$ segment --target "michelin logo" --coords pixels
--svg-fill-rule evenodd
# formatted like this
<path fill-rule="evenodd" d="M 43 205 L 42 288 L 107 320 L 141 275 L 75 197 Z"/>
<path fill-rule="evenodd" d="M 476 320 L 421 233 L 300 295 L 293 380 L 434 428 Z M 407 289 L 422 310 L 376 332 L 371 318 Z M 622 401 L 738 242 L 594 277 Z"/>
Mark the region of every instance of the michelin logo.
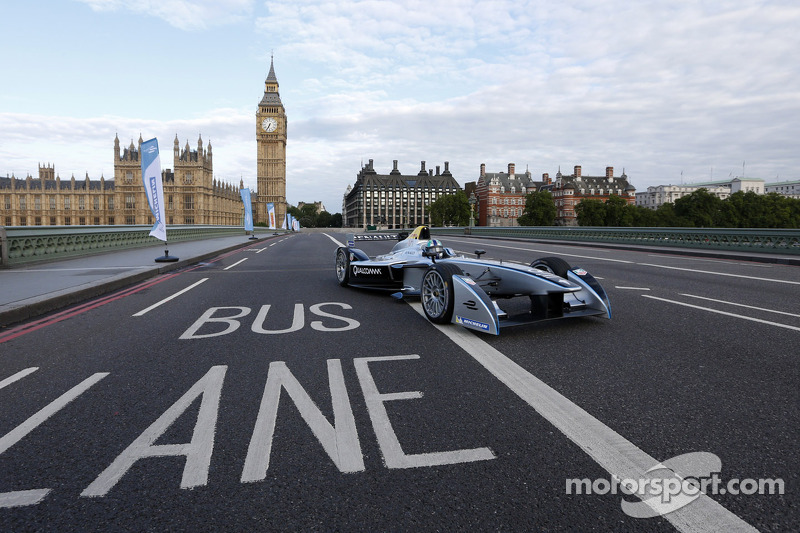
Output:
<path fill-rule="evenodd" d="M 489 329 L 489 324 L 466 318 L 460 316 L 456 316 L 456 324 L 468 327 L 472 327 L 488 331 Z"/>

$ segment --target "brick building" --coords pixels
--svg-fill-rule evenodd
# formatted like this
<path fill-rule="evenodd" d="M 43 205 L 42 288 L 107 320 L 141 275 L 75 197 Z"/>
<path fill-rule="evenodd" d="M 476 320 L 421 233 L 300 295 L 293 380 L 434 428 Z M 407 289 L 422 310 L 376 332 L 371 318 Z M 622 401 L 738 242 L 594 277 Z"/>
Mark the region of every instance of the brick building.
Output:
<path fill-rule="evenodd" d="M 523 173 L 516 173 L 515 164 L 509 162 L 507 172 L 487 173 L 485 164 L 481 164 L 479 178 L 475 187 L 478 214 L 477 225 L 482 226 L 505 227 L 517 225 L 517 220 L 524 212 L 527 194 L 534 192 L 541 186 L 549 181 L 548 175 L 544 173 L 542 182 L 537 182 L 532 179 L 531 173 L 527 170 Z"/>
<path fill-rule="evenodd" d="M 557 211 L 556 225 L 577 226 L 575 207 L 583 200 L 589 199 L 607 201 L 611 195 L 617 195 L 633 205 L 635 201 L 635 188 L 631 185 L 625 172 L 621 176 L 615 177 L 613 167 L 606 167 L 605 176 L 586 176 L 582 174 L 581 166 L 575 166 L 573 175 L 562 175 L 560 168 L 553 182 L 543 185 L 540 189 L 551 191 Z"/>

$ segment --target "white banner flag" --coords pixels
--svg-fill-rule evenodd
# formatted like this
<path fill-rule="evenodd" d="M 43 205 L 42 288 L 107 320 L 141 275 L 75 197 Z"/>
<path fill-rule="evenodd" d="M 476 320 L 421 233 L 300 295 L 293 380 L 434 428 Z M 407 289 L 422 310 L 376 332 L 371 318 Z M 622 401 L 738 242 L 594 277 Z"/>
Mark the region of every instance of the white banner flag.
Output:
<path fill-rule="evenodd" d="M 269 229 L 277 229 L 275 209 L 274 203 L 267 203 L 267 207 L 269 223 Z"/>
<path fill-rule="evenodd" d="M 141 162 L 142 168 L 142 179 L 149 205 L 155 219 L 155 223 L 152 228 L 149 234 L 157 238 L 166 242 L 167 240 L 165 220 L 164 196 L 159 153 L 157 139 L 153 138 L 143 143 L 141 148 L 142 156 Z"/>

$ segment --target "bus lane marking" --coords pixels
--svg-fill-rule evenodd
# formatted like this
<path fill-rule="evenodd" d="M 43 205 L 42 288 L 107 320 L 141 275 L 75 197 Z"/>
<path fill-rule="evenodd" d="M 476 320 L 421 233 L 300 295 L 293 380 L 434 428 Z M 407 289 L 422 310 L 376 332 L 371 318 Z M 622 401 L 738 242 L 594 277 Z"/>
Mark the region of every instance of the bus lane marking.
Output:
<path fill-rule="evenodd" d="M 210 278 L 203 278 L 197 282 L 160 301 L 143 310 L 140 311 L 131 316 L 135 317 L 142 316 L 152 310 L 164 304 L 198 286 Z"/>

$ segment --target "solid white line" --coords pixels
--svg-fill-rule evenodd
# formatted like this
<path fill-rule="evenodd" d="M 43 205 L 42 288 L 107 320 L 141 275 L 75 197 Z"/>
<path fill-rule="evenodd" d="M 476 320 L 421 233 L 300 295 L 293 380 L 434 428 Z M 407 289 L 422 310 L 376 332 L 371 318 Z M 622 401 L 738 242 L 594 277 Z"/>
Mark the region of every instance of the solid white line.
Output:
<path fill-rule="evenodd" d="M 651 289 L 650 288 L 642 287 L 637 287 L 619 286 L 614 287 L 617 289 L 624 290 L 633 290 L 646 291 L 650 291 Z"/>
<path fill-rule="evenodd" d="M 0 439 L 0 455 L 14 445 L 37 427 L 91 387 L 109 374 L 107 371 L 103 373 L 96 373 L 91 376 L 62 395 L 33 415 L 20 425 L 15 428 Z"/>
<path fill-rule="evenodd" d="M 642 478 L 645 472 L 659 462 L 549 386 L 481 339 L 474 333 L 452 325 L 433 325 L 448 337 L 564 434 L 612 475 L 621 480 Z M 662 516 L 679 530 L 688 532 L 725 531 L 757 531 L 751 526 L 702 492 L 694 502 Z M 413 308 L 424 317 L 420 302 L 410 302 Z M 644 500 L 649 506 L 652 499 Z"/>
<path fill-rule="evenodd" d="M 36 371 L 40 367 L 32 367 L 21 371 L 1 381 L 0 382 L 0 389 L 1 389 Z"/>
<path fill-rule="evenodd" d="M 688 294 L 680 294 L 683 296 L 721 303 L 736 306 L 742 307 L 755 310 L 768 312 L 778 314 L 795 317 L 800 317 L 800 314 L 797 314 L 770 309 L 753 306 L 732 302 L 725 301 L 711 298 Z"/>
<path fill-rule="evenodd" d="M 691 272 L 708 274 L 731 277 L 747 279 L 752 280 L 772 282 L 796 285 L 800 285 L 800 282 L 771 278 L 765 278 L 750 276 L 726 273 L 722 272 L 710 271 L 686 268 L 652 264 L 641 263 L 637 263 L 638 265 L 645 266 Z"/>
<path fill-rule="evenodd" d="M 323 233 L 323 235 L 324 235 L 334 242 L 337 246 L 342 247 L 346 246 L 345 245 L 330 235 L 326 233 Z"/>
<path fill-rule="evenodd" d="M 141 316 L 165 303 L 177 297 L 199 285 L 210 278 L 203 278 L 197 282 L 170 296 L 158 302 L 143 310 L 138 312 L 133 315 L 134 317 Z"/>
<path fill-rule="evenodd" d="M 242 263 L 248 259 L 249 258 L 244 258 L 237 262 L 224 268 L 223 270 L 226 271 Z"/>
<path fill-rule="evenodd" d="M 695 305 L 668 299 L 647 295 L 642 295 L 643 297 L 679 305 L 705 311 L 756 322 L 769 325 L 793 330 L 800 331 L 800 327 L 793 326 L 746 316 Z"/>

